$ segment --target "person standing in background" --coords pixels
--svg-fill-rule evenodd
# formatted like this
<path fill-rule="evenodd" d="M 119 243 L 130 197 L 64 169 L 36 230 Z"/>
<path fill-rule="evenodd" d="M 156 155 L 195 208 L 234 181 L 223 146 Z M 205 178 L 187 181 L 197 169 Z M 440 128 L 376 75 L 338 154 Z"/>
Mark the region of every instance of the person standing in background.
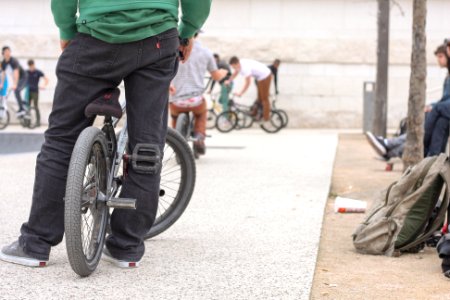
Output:
<path fill-rule="evenodd" d="M 37 120 L 36 127 L 40 127 L 40 111 L 38 106 L 39 94 L 39 88 L 40 90 L 39 83 L 40 79 L 43 78 L 45 84 L 40 88 L 46 88 L 48 84 L 49 80 L 40 69 L 36 69 L 34 60 L 30 59 L 28 62 L 29 69 L 27 70 L 28 80 L 27 84 L 29 89 L 29 100 L 30 106 L 32 105 L 36 110 L 36 114 Z"/>

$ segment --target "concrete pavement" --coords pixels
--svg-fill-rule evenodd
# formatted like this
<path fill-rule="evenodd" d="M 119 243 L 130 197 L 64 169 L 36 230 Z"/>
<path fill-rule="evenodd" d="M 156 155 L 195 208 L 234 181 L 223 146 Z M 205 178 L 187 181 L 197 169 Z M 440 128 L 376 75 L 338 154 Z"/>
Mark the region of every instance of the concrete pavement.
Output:
<path fill-rule="evenodd" d="M 272 136 L 259 130 L 250 130 L 223 135 L 212 131 L 213 137 L 207 140 L 207 155 L 197 162 L 197 181 L 194 195 L 185 213 L 175 225 L 166 232 L 146 242 L 146 253 L 141 267 L 134 270 L 120 270 L 105 262 L 101 262 L 96 272 L 88 278 L 80 279 L 69 267 L 64 242 L 52 250 L 50 267 L 39 269 L 31 269 L 0 262 L 0 299 L 32 298 L 37 299 L 69 298 L 76 297 L 93 299 L 308 299 L 317 255 L 324 207 L 328 195 L 337 140 L 337 134 L 315 131 L 286 130 Z M 0 246 L 9 243 L 17 237 L 21 223 L 26 220 L 30 207 L 36 152 L 0 155 L 0 189 L 2 197 L 0 204 Z M 5 136 L 0 131 L 0 148 Z"/>

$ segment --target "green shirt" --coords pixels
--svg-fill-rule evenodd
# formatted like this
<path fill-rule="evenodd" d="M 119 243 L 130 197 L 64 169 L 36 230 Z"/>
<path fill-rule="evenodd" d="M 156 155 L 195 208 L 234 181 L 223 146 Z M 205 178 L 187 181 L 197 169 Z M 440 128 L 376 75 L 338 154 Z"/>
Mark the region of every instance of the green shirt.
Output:
<path fill-rule="evenodd" d="M 126 43 L 141 40 L 158 34 L 172 28 L 176 28 L 178 23 L 178 6 L 180 1 L 182 14 L 178 28 L 181 38 L 190 38 L 200 29 L 208 17 L 212 0 L 52 0 L 51 5 L 55 22 L 60 31 L 60 38 L 64 40 L 71 40 L 77 32 L 85 33 L 104 41 L 111 43 Z"/>

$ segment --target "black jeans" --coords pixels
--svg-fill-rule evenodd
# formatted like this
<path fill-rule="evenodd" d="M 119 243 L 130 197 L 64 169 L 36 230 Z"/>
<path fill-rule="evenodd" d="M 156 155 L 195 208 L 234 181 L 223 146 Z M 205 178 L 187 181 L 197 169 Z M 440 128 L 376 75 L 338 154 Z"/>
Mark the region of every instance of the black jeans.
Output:
<path fill-rule="evenodd" d="M 444 101 L 436 104 L 430 112 L 426 114 L 425 123 L 424 148 L 425 156 L 433 156 L 445 152 L 446 147 L 449 135 L 450 109 L 450 101 Z"/>
<path fill-rule="evenodd" d="M 17 84 L 17 86 L 14 92 L 18 105 L 19 111 L 23 111 L 23 100 L 21 94 L 22 91 L 26 86 L 28 80 L 28 76 L 26 75 L 25 75 L 21 78 L 20 78 Z"/>
<path fill-rule="evenodd" d="M 129 147 L 132 152 L 137 143 L 157 144 L 163 153 L 167 128 L 168 104 L 168 91 L 170 83 L 177 71 L 178 64 L 177 53 L 179 43 L 177 29 L 172 29 L 157 36 L 131 43 L 117 44 L 110 44 L 84 34 L 78 34 L 59 58 L 56 71 L 58 79 L 52 110 L 49 120 L 49 128 L 45 133 L 45 141 L 37 158 L 36 171 L 31 211 L 28 221 L 22 225 L 19 241 L 25 252 L 38 259 L 48 259 L 51 247 L 61 242 L 64 232 L 64 198 L 68 166 L 75 142 L 82 130 L 93 123 L 93 119 L 87 119 L 84 115 L 84 110 L 88 103 L 99 97 L 107 90 L 117 87 L 123 79 L 125 86 L 125 94 L 127 101 L 127 117 L 129 136 Z M 107 238 L 106 245 L 114 257 L 125 260 L 138 260 L 143 256 L 145 249 L 143 238 L 153 224 L 157 210 L 159 195 L 160 174 L 152 175 L 139 173 L 130 168 L 129 175 L 123 182 L 122 197 L 137 199 L 137 210 L 115 210 L 111 217 L 112 234 Z"/>
<path fill-rule="evenodd" d="M 36 125 L 40 125 L 40 120 L 41 120 L 40 116 L 39 103 L 38 105 L 39 97 L 39 91 L 30 91 L 29 94 L 29 104 L 30 108 L 32 106 L 35 108 L 36 112 Z"/>

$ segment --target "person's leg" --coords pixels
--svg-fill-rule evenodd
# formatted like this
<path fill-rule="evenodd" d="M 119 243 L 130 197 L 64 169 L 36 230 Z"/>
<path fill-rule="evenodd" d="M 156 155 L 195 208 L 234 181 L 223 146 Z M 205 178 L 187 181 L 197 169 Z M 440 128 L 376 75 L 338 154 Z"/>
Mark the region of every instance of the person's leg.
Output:
<path fill-rule="evenodd" d="M 397 137 L 386 139 L 386 148 L 389 150 L 396 148 L 399 146 L 403 146 L 406 141 L 406 134 L 404 134 Z"/>
<path fill-rule="evenodd" d="M 135 53 L 144 53 L 139 63 L 139 68 L 130 73 L 124 80 L 127 100 L 127 117 L 129 137 L 128 148 L 131 154 L 140 148 L 153 149 L 145 154 L 156 159 L 157 155 L 147 154 L 151 152 L 156 153 L 158 148 L 161 160 L 155 165 L 157 169 L 146 171 L 136 169 L 130 164 L 128 175 L 123 181 L 121 197 L 137 199 L 136 210 L 114 210 L 111 217 L 111 233 L 106 242 L 107 249 L 114 258 L 126 261 L 139 261 L 145 252 L 144 236 L 150 229 L 155 219 L 158 206 L 160 183 L 161 162 L 166 138 L 168 110 L 168 94 L 170 82 L 176 74 L 178 65 L 178 60 L 176 55 L 179 43 L 177 30 L 172 30 L 157 37 L 146 39 L 138 43 L 139 47 Z M 156 46 L 159 38 L 160 44 L 160 50 Z"/>
<path fill-rule="evenodd" d="M 220 93 L 219 102 L 222 106 L 222 111 L 228 111 L 228 103 L 229 87 L 225 83 L 221 83 L 221 89 Z"/>
<path fill-rule="evenodd" d="M 38 105 L 39 96 L 39 92 L 29 92 L 29 96 L 30 106 L 32 105 L 35 108 L 36 112 L 36 126 L 40 126 L 40 113 Z"/>
<path fill-rule="evenodd" d="M 433 108 L 431 111 L 425 114 L 424 127 L 424 141 L 425 155 L 428 151 L 428 148 L 431 142 L 434 129 L 436 123 L 440 116 L 438 109 Z"/>
<path fill-rule="evenodd" d="M 91 76 L 86 69 L 103 67 L 112 56 L 114 47 L 104 43 L 92 42 L 92 39 L 83 38 L 83 35 L 77 35 L 60 57 L 56 71 L 58 81 L 55 92 L 52 110 L 49 120 L 49 127 L 45 134 L 45 141 L 37 158 L 35 173 L 35 178 L 31 209 L 28 221 L 22 225 L 19 241 L 27 254 L 39 259 L 48 259 L 51 247 L 61 242 L 64 232 L 64 198 L 68 167 L 73 148 L 77 138 L 83 129 L 92 124 L 93 119 L 87 119 L 84 115 L 84 109 L 88 103 L 98 97 L 108 89 L 116 87 L 122 81 L 118 72 L 108 71 L 102 78 Z M 89 51 L 80 50 L 80 44 L 90 49 Z"/>
<path fill-rule="evenodd" d="M 21 94 L 22 90 L 26 87 L 27 80 L 27 76 L 23 76 L 19 81 L 17 85 L 16 89 L 14 92 L 18 105 L 19 109 L 18 112 L 20 112 L 24 110 L 23 105 L 23 100 Z"/>
<path fill-rule="evenodd" d="M 176 124 L 178 116 L 182 113 L 187 111 L 187 110 L 178 106 L 173 103 L 171 103 L 169 104 L 171 119 L 171 124 L 172 128 L 176 128 Z"/>
<path fill-rule="evenodd" d="M 195 136 L 196 140 L 194 142 L 194 148 L 198 154 L 203 155 L 206 153 L 205 139 L 206 135 L 207 112 L 207 105 L 204 98 L 201 104 L 191 109 L 193 113 L 195 118 L 194 127 Z"/>
<path fill-rule="evenodd" d="M 404 149 L 405 143 L 401 143 L 403 144 L 398 144 L 398 145 L 392 148 L 388 149 L 386 156 L 386 159 L 390 159 L 396 157 L 402 157 Z"/>
<path fill-rule="evenodd" d="M 267 122 L 270 118 L 270 110 L 271 108 L 269 99 L 270 93 L 270 86 L 272 75 L 270 75 L 265 79 L 263 80 L 258 82 L 258 97 L 260 100 L 262 104 L 263 108 L 263 119 Z"/>
<path fill-rule="evenodd" d="M 449 133 L 449 119 L 443 117 L 439 117 L 435 123 L 435 125 L 431 134 L 431 139 L 430 144 L 425 147 L 427 152 L 425 152 L 425 156 L 432 156 L 437 155 L 444 152 L 447 144 Z"/>
<path fill-rule="evenodd" d="M 203 100 L 200 105 L 197 106 L 193 108 L 191 108 L 191 110 L 194 114 L 195 118 L 194 127 L 194 132 L 202 134 L 204 136 L 206 136 L 206 132 L 207 114 L 207 105 L 205 100 L 203 98 Z"/>

